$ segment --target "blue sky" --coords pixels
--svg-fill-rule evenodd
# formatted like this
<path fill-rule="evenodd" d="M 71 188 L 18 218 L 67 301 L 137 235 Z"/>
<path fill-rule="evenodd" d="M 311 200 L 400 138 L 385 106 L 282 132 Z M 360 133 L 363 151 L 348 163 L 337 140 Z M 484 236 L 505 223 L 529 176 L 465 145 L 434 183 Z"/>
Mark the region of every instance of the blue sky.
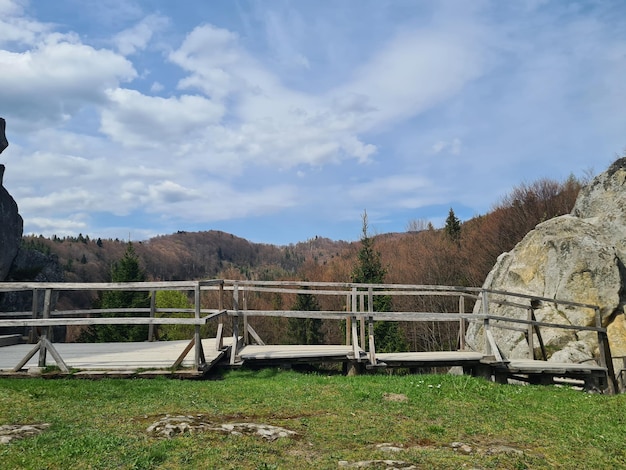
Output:
<path fill-rule="evenodd" d="M 258 242 L 289 244 L 319 236 L 345 240 L 359 239 L 362 213 L 367 210 L 372 233 L 404 231 L 413 219 L 441 226 L 451 207 L 462 220 L 487 212 L 516 185 L 545 177 L 559 180 L 601 172 L 626 149 L 626 5 L 624 1 L 477 0 L 207 1 L 109 0 L 0 0 L 0 115 L 6 119 L 10 146 L 0 158 L 7 167 L 3 184 L 15 198 L 25 222 L 25 234 L 70 235 L 141 240 L 178 231 L 221 230 Z"/>

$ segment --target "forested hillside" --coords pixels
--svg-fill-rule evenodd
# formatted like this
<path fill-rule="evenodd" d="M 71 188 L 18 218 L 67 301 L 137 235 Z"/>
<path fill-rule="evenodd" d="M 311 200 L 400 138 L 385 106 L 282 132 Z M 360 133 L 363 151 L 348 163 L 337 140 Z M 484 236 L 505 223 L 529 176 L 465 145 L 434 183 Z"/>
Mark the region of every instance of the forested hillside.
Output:
<path fill-rule="evenodd" d="M 385 282 L 402 283 L 480 286 L 499 255 L 509 250 L 539 222 L 571 211 L 582 182 L 572 177 L 563 182 L 545 179 L 516 187 L 487 213 L 461 223 L 451 208 L 446 227 L 437 230 L 425 221 L 416 220 L 409 223 L 407 232 L 373 235 L 373 246 L 379 252 L 386 271 Z M 251 279 L 260 280 L 296 279 L 348 282 L 355 264 L 360 242 L 349 243 L 316 237 L 306 241 L 286 246 L 259 244 L 219 231 L 181 232 L 132 243 L 149 280 L 181 280 L 207 278 Z M 24 236 L 24 249 L 33 249 L 56 256 L 65 273 L 65 281 L 96 282 L 109 280 L 112 264 L 123 256 L 129 241 L 92 238 L 81 235 L 77 237 L 52 238 Z"/>
<path fill-rule="evenodd" d="M 24 237 L 23 249 L 40 251 L 56 258 L 64 270 L 65 280 L 71 282 L 108 282 L 118 262 L 130 248 L 147 280 L 185 280 L 214 278 L 264 280 L 291 280 L 480 286 L 500 254 L 511 249 L 539 222 L 571 211 L 582 183 L 573 177 L 563 182 L 544 180 L 518 186 L 487 214 L 461 222 L 451 207 L 445 227 L 436 229 L 426 221 L 416 220 L 409 222 L 407 232 L 372 236 L 367 231 L 367 217 L 364 213 L 362 241 L 350 243 L 316 237 L 307 241 L 287 246 L 257 244 L 224 232 L 212 231 L 189 233 L 183 232 L 135 242 L 129 248 L 129 241 L 96 239 L 81 235 L 74 238 Z M 426 350 L 450 347 L 457 339 L 457 325 L 442 324 L 436 326 L 400 324 L 399 329 L 390 336 L 392 342 L 405 345 L 413 350 Z M 295 329 L 280 319 L 263 318 L 255 320 L 255 329 L 269 343 L 291 342 Z M 429 305 L 415 304 L 426 300 L 398 298 L 388 308 L 401 311 L 454 311 L 459 307 L 444 298 L 428 300 Z M 103 300 L 92 293 L 75 293 L 59 298 L 58 308 L 90 307 Z M 295 308 L 287 300 L 266 296 L 256 296 L 248 308 L 254 309 Z M 334 327 L 319 324 L 313 333 L 327 343 L 341 342 L 341 332 Z M 367 262 L 376 263 L 376 279 L 361 276 Z M 319 299 L 321 309 L 341 309 L 341 305 L 326 305 L 327 299 Z"/>

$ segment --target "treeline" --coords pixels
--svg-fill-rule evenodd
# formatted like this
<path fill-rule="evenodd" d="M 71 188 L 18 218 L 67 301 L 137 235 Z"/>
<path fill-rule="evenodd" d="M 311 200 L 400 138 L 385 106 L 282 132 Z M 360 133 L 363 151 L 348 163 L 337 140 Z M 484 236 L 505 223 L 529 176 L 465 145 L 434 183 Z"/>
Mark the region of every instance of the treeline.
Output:
<path fill-rule="evenodd" d="M 380 277 L 373 282 L 434 285 L 480 286 L 501 253 L 511 250 L 538 223 L 571 211 L 584 181 L 571 177 L 562 182 L 546 179 L 518 186 L 498 202 L 489 213 L 461 222 L 451 208 L 445 227 L 437 229 L 426 221 L 417 220 L 409 222 L 407 232 L 371 236 L 364 231 L 361 241 L 350 243 L 317 237 L 300 243 L 284 246 L 257 244 L 221 231 L 183 232 L 132 243 L 135 255 L 148 280 L 180 280 L 209 278 L 264 280 L 297 280 L 343 282 L 354 282 L 365 279 L 357 277 L 365 242 L 371 255 L 380 261 Z M 32 249 L 56 256 L 64 269 L 66 281 L 81 282 L 111 281 L 112 269 L 128 250 L 128 241 L 93 238 L 81 235 L 73 238 L 24 237 L 24 249 Z M 447 347 L 456 340 L 455 326 L 442 324 L 433 325 L 419 331 L 414 324 L 401 325 L 402 343 L 416 350 Z M 258 296 L 249 300 L 251 308 L 291 308 L 299 302 L 306 302 L 323 309 L 341 309 L 343 305 L 325 305 L 326 299 L 279 299 L 275 296 Z M 459 306 L 446 300 L 417 301 L 409 298 L 398 298 L 390 308 L 401 310 L 455 311 Z M 265 318 L 254 326 L 267 342 L 285 342 L 290 335 L 288 323 Z M 325 325 L 317 325 L 313 336 L 322 336 L 324 342 L 341 341 L 341 333 Z M 76 298 L 77 308 L 98 299 Z"/>

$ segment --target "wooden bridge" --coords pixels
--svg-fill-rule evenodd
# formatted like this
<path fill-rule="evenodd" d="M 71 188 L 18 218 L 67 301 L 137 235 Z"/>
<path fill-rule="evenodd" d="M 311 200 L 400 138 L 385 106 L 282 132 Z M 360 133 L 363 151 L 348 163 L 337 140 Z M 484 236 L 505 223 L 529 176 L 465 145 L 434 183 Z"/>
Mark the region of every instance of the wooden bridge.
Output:
<path fill-rule="evenodd" d="M 601 326 L 598 306 L 478 288 L 385 284 L 370 284 L 276 281 L 202 280 L 198 281 L 123 283 L 0 283 L 0 295 L 19 292 L 32 297 L 32 309 L 24 312 L 0 312 L 0 376 L 18 376 L 51 371 L 56 374 L 78 376 L 146 376 L 163 375 L 202 377 L 214 367 L 257 367 L 320 363 L 340 363 L 351 373 L 398 367 L 412 370 L 457 367 L 464 372 L 504 383 L 513 380 L 544 384 L 564 381 L 612 393 L 624 390 L 623 371 L 616 377 L 605 328 Z M 406 325 L 428 325 L 445 324 L 456 333 L 454 347 L 444 351 L 378 352 L 374 324 L 381 321 L 402 322 Z M 334 332 L 335 344 L 307 345 L 266 344 L 252 324 L 278 318 L 321 319 Z M 555 363 L 548 360 L 541 333 L 542 327 L 592 332 L 597 335 L 600 354 L 596 364 Z M 148 325 L 146 341 L 138 343 L 83 343 L 55 342 L 51 336 L 53 327 L 84 328 L 95 325 Z M 58 310 L 55 306 L 63 295 L 79 292 L 100 293 L 106 291 L 139 291 L 149 293 L 150 307 L 140 308 Z M 537 321 L 533 311 L 537 301 L 594 310 L 597 320 L 596 326 L 580 326 Z M 522 360 L 503 356 L 493 334 L 495 328 L 513 329 L 523 334 L 528 345 L 528 356 Z M 410 311 L 378 312 L 374 310 L 376 296 L 387 296 L 397 305 L 430 305 L 423 299 L 447 299 L 447 305 L 454 305 L 454 312 Z M 261 298 L 272 298 L 277 305 L 293 302 L 298 294 L 315 296 L 325 310 L 307 311 L 254 308 Z M 192 307 L 158 309 L 156 300 L 158 291 L 186 292 Z M 480 350 L 470 350 L 465 343 L 466 325 L 477 322 L 482 325 L 485 340 Z M 157 332 L 167 324 L 189 328 L 187 340 L 157 341 Z M 520 308 L 520 315 L 513 318 L 490 315 L 489 307 L 496 302 Z M 481 313 L 467 313 L 465 306 L 479 300 L 481 304 Z M 9 328 L 20 329 L 18 334 L 2 334 Z"/>

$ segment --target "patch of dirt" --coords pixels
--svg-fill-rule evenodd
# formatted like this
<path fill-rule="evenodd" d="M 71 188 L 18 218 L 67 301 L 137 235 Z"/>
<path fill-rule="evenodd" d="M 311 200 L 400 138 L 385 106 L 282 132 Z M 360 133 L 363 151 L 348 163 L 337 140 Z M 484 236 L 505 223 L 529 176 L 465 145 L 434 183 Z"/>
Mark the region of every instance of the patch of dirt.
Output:
<path fill-rule="evenodd" d="M 40 424 L 22 425 L 0 425 L 0 444 L 8 444 L 15 439 L 20 439 L 37 435 L 42 432 L 50 426 L 49 422 Z"/>
<path fill-rule="evenodd" d="M 407 396 L 403 394 L 389 393 L 384 393 L 383 396 L 383 400 L 394 402 L 405 402 L 409 401 Z"/>

